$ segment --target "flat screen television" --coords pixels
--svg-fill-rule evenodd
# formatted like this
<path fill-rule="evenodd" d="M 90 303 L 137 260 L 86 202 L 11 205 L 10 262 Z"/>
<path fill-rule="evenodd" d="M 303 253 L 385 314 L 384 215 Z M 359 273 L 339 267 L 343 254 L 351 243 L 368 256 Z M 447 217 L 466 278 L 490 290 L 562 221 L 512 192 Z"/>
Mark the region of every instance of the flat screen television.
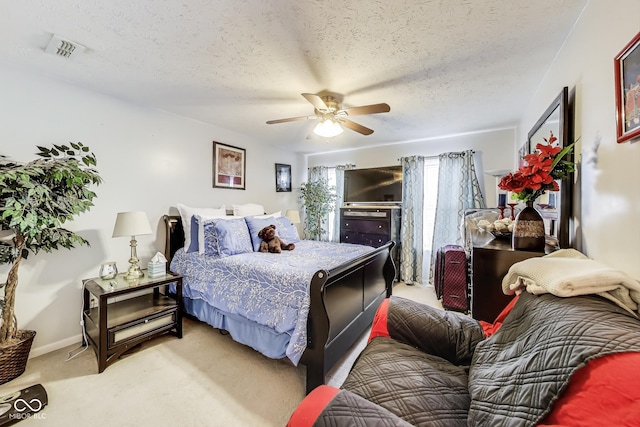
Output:
<path fill-rule="evenodd" d="M 394 166 L 360 169 L 345 170 L 344 175 L 345 180 L 344 185 L 344 202 L 347 204 L 385 203 L 392 204 L 397 204 L 402 202 L 402 165 Z"/>

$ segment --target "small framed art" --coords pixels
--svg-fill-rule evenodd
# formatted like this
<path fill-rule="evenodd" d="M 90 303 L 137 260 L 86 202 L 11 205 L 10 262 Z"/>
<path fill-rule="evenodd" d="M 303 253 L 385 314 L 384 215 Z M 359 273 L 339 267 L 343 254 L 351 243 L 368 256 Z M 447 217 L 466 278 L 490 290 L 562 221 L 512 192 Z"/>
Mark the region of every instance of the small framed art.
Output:
<path fill-rule="evenodd" d="M 621 143 L 640 136 L 640 31 L 624 48 L 614 59 L 615 73 L 616 105 L 616 116 L 617 142 Z"/>
<path fill-rule="evenodd" d="M 276 192 L 291 192 L 291 165 L 275 163 Z"/>
<path fill-rule="evenodd" d="M 213 144 L 213 187 L 235 189 L 245 190 L 246 164 L 246 150 L 244 149 L 219 143 L 214 141 Z"/>

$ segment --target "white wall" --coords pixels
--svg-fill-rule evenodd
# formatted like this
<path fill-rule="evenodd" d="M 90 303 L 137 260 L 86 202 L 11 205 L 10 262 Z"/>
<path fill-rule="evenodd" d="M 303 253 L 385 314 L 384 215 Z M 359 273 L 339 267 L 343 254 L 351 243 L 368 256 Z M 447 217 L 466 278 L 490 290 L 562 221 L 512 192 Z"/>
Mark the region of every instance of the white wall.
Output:
<path fill-rule="evenodd" d="M 519 128 L 520 140 L 524 140 L 527 132 L 563 87 L 575 88 L 575 136 L 578 140 L 576 156 L 580 163 L 577 178 L 581 218 L 578 228 L 582 251 L 592 258 L 625 271 L 640 280 L 640 140 L 620 144 L 616 143 L 614 72 L 613 59 L 640 30 L 640 0 L 590 0 L 572 32 L 537 91 L 521 121 Z"/>
<path fill-rule="evenodd" d="M 96 277 L 100 263 L 109 260 L 117 261 L 119 270 L 126 271 L 130 251 L 128 238 L 111 238 L 116 215 L 118 211 L 143 210 L 148 216 L 155 234 L 138 238 L 138 254 L 143 268 L 151 256 L 164 248 L 164 231 L 161 217 L 179 202 L 189 205 L 215 207 L 226 204 L 253 202 L 264 204 L 266 212 L 297 207 L 297 193 L 275 193 L 275 163 L 291 164 L 295 187 L 299 187 L 303 157 L 277 149 L 226 130 L 159 111 L 147 109 L 4 64 L 0 64 L 0 153 L 21 161 L 33 160 L 37 145 L 81 141 L 94 151 L 104 183 L 95 189 L 98 197 L 92 210 L 68 224 L 68 228 L 77 232 L 91 242 L 91 247 L 82 247 L 29 257 L 21 266 L 17 300 L 18 327 L 36 330 L 37 334 L 31 356 L 79 342 L 82 279 Z M 246 149 L 247 164 L 246 191 L 212 188 L 212 140 Z M 3 281 L 9 266 L 1 265 L 0 277 Z"/>
<path fill-rule="evenodd" d="M 472 149 L 476 151 L 476 170 L 488 207 L 496 206 L 496 192 L 497 188 L 495 178 L 484 173 L 497 170 L 508 170 L 513 167 L 516 154 L 514 147 L 516 128 L 492 130 L 469 134 L 463 134 L 406 143 L 391 144 L 384 146 L 332 152 L 307 156 L 308 167 L 321 165 L 328 166 L 350 163 L 355 164 L 357 168 L 365 168 L 382 166 L 397 165 L 401 157 L 414 155 L 435 156 L 447 152 L 457 152 Z"/>

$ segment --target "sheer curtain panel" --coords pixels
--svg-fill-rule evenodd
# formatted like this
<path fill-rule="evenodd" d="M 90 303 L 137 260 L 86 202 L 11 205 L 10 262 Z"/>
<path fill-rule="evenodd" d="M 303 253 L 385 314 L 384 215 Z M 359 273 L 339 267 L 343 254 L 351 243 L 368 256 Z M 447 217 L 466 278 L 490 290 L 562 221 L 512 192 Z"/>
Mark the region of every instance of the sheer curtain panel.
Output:
<path fill-rule="evenodd" d="M 403 171 L 401 229 L 401 242 L 397 242 L 400 246 L 400 266 L 395 266 L 400 269 L 400 280 L 408 284 L 422 284 L 423 248 L 423 226 L 424 180 L 425 162 L 423 156 L 412 156 L 400 158 Z"/>
<path fill-rule="evenodd" d="M 438 192 L 435 217 L 430 270 L 430 283 L 433 283 L 433 269 L 437 252 L 439 248 L 447 244 L 462 244 L 460 229 L 465 210 L 473 208 L 485 208 L 486 204 L 479 185 L 474 164 L 474 151 L 468 150 L 463 152 L 440 154 L 439 162 Z"/>
<path fill-rule="evenodd" d="M 336 201 L 334 211 L 333 226 L 330 240 L 334 242 L 339 242 L 340 238 L 340 209 L 344 202 L 344 170 L 355 169 L 355 165 L 351 164 L 346 164 L 344 165 L 338 165 L 335 167 L 336 189 Z"/>

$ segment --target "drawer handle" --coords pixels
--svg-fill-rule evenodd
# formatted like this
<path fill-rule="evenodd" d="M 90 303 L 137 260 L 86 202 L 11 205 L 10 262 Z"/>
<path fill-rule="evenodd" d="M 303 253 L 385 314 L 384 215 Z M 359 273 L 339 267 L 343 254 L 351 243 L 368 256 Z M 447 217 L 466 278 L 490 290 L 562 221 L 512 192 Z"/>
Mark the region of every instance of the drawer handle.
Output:
<path fill-rule="evenodd" d="M 382 225 L 379 225 L 378 228 L 381 229 L 382 229 Z"/>

